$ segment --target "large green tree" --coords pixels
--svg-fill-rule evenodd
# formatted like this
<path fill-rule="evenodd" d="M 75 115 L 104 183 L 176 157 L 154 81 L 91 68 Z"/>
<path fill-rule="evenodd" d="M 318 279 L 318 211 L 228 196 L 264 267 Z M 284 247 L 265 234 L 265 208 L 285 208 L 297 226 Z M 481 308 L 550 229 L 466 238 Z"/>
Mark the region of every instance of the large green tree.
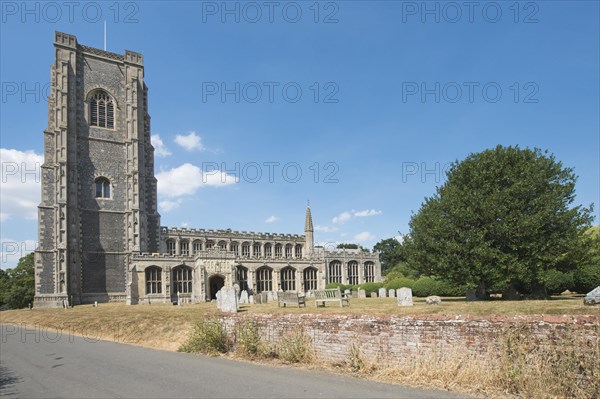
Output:
<path fill-rule="evenodd" d="M 406 246 L 409 263 L 426 275 L 436 275 L 458 284 L 463 283 L 478 290 L 478 296 L 483 297 L 487 290 L 544 294 L 548 271 L 558 270 L 568 272 L 576 268 L 582 252 L 580 248 L 581 237 L 592 221 L 592 207 L 574 206 L 576 176 L 571 168 L 565 167 L 546 151 L 498 146 L 493 149 L 470 155 L 462 161 L 453 163 L 447 173 L 447 180 L 432 197 L 426 199 L 418 213 L 412 216 Z"/>
<path fill-rule="evenodd" d="M 27 307 L 32 304 L 35 292 L 34 271 L 34 252 L 20 258 L 17 266 L 13 269 L 8 269 L 4 272 L 0 274 L 0 303 L 14 309 Z"/>
<path fill-rule="evenodd" d="M 380 260 L 382 267 L 383 274 L 397 265 L 401 262 L 405 262 L 406 258 L 404 249 L 403 245 L 399 241 L 394 238 L 388 238 L 380 241 L 374 245 L 373 250 L 380 252 Z"/>

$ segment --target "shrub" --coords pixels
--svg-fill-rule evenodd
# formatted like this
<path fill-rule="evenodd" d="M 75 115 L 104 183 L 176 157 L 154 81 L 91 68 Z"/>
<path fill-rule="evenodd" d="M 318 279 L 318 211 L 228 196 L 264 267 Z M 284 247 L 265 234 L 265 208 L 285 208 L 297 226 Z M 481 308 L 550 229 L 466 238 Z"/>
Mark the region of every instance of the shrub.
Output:
<path fill-rule="evenodd" d="M 378 283 L 370 282 L 368 283 L 364 283 L 360 285 L 359 286 L 360 289 L 364 289 L 366 293 L 367 297 L 368 296 L 373 292 L 378 292 L 379 288 L 383 288 L 383 283 Z"/>
<path fill-rule="evenodd" d="M 299 330 L 283 336 L 281 339 L 280 345 L 278 353 L 280 358 L 290 363 L 309 362 L 313 360 L 315 356 L 310 337 L 302 330 Z"/>
<path fill-rule="evenodd" d="M 258 357 L 267 357 L 271 352 L 261 338 L 257 324 L 253 321 L 247 320 L 238 327 L 237 339 L 238 349 L 243 356 L 251 358 Z"/>
<path fill-rule="evenodd" d="M 555 269 L 551 269 L 544 272 L 542 279 L 549 294 L 557 294 L 562 292 L 568 289 L 573 289 L 574 284 L 573 273 L 565 273 Z"/>
<path fill-rule="evenodd" d="M 414 280 L 408 278 L 402 277 L 398 277 L 400 278 L 395 278 L 387 282 L 384 282 L 384 286 L 387 290 L 394 289 L 396 290 L 400 288 L 405 287 L 412 288 L 415 282 Z"/>
<path fill-rule="evenodd" d="M 419 278 L 413 285 L 412 289 L 415 296 L 422 297 L 426 297 L 432 295 L 438 295 L 438 282 L 431 277 L 424 276 Z"/>
<path fill-rule="evenodd" d="M 595 287 L 600 286 L 600 262 L 595 264 L 590 264 L 582 266 L 575 270 L 573 274 L 574 284 L 574 288 L 576 292 L 581 293 L 586 293 L 594 289 Z"/>
<path fill-rule="evenodd" d="M 329 283 L 326 285 L 326 289 L 340 288 L 341 292 L 343 292 L 347 289 L 351 290 L 355 287 L 351 285 L 347 285 L 339 283 Z"/>
<path fill-rule="evenodd" d="M 178 352 L 199 353 L 213 355 L 220 353 L 225 353 L 229 351 L 231 344 L 224 325 L 220 319 L 216 318 L 211 318 L 207 319 L 202 319 L 196 323 L 191 335 L 185 343 L 180 346 Z"/>

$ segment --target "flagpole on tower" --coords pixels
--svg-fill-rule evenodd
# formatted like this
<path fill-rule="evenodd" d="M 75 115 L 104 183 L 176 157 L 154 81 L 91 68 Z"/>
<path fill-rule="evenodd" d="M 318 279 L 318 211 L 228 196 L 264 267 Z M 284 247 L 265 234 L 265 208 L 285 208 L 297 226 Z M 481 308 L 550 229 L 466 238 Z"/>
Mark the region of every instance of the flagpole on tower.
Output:
<path fill-rule="evenodd" d="M 104 51 L 106 51 L 106 20 L 104 20 Z"/>

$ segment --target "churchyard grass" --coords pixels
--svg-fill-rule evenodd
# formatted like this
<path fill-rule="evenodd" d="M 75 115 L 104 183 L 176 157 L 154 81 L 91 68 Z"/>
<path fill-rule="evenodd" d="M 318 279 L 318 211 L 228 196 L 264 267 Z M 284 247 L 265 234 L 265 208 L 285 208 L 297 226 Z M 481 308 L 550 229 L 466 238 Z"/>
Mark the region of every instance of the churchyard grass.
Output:
<path fill-rule="evenodd" d="M 102 339 L 168 350 L 180 350 L 210 354 L 224 353 L 238 359 L 279 364 L 293 363 L 305 368 L 335 372 L 380 381 L 463 392 L 485 397 L 572 398 L 592 399 L 600 396 L 600 347 L 597 341 L 592 348 L 572 341 L 572 337 L 566 337 L 564 342 L 555 342 L 552 348 L 537 341 L 526 331 L 507 330 L 500 343 L 488 357 L 475 356 L 468 351 L 453 348 L 442 353 L 425 350 L 409 362 L 399 362 L 381 357 L 376 359 L 363 357 L 359 343 L 348 342 L 348 355 L 344 361 L 329 361 L 320 359 L 311 346 L 310 338 L 299 331 L 286 337 L 277 344 L 264 341 L 251 321 L 242 321 L 238 328 L 236 345 L 232 345 L 214 322 L 218 313 L 214 302 L 180 306 L 161 304 L 129 306 L 117 303 L 99 304 L 99 306 L 83 305 L 68 309 L 53 309 L 13 310 L 0 312 L 0 322 L 40 328 L 52 337 L 49 331 L 58 330 L 84 336 L 89 340 Z M 398 307 L 396 298 L 382 298 L 352 299 L 349 307 L 330 306 L 315 308 L 314 301 L 308 300 L 306 308 L 279 308 L 276 301 L 268 304 L 240 305 L 240 314 L 327 314 L 425 316 L 465 316 L 478 317 L 524 315 L 600 315 L 600 307 L 584 306 L 582 295 L 556 296 L 549 300 L 466 302 L 464 298 L 444 298 L 441 305 L 427 306 L 423 298 L 413 298 L 415 306 L 409 307 Z M 209 334 L 214 339 L 210 346 L 198 345 L 198 338 L 205 343 L 202 334 Z"/>

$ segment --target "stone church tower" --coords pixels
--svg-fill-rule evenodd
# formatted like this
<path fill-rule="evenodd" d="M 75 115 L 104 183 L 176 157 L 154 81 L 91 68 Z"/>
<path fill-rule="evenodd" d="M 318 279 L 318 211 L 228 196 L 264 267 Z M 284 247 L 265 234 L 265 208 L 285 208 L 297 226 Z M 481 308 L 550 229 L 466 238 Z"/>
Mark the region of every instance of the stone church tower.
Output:
<path fill-rule="evenodd" d="M 44 133 L 44 163 L 42 167 L 42 200 L 39 206 L 39 245 L 36 254 L 36 306 L 60 306 L 65 301 L 74 304 L 113 300 L 124 301 L 128 294 L 129 266 L 132 253 L 158 252 L 160 216 L 157 212 L 156 184 L 153 161 L 153 148 L 150 142 L 150 121 L 142 55 L 127 50 L 123 56 L 78 44 L 75 36 L 56 32 L 54 46 L 55 60 L 51 67 L 51 88 L 48 103 L 48 126 Z"/>

